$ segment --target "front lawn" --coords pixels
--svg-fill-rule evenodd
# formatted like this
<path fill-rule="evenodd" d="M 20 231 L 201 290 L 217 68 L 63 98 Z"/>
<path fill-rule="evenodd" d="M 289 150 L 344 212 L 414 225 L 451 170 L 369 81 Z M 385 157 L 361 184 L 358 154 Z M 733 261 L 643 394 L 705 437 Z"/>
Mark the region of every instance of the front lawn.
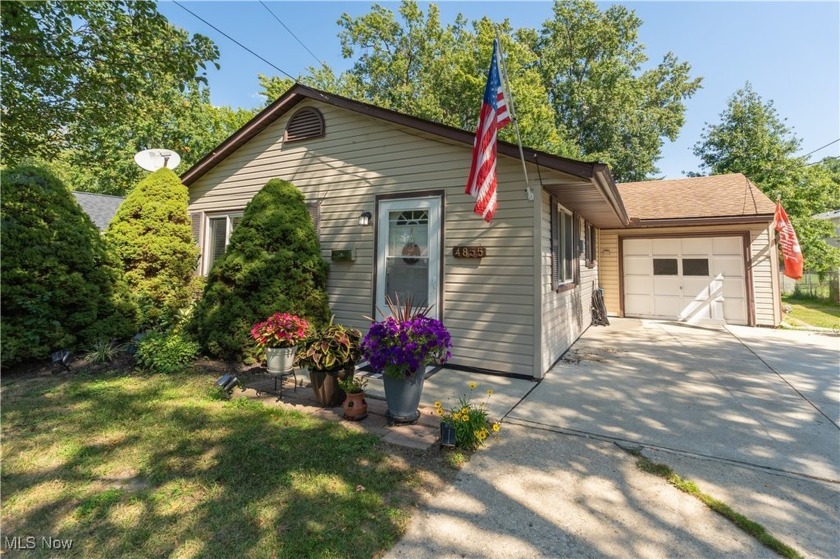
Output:
<path fill-rule="evenodd" d="M 785 313 L 783 316 L 784 323 L 792 327 L 805 327 L 810 326 L 824 328 L 836 328 L 840 327 L 840 305 L 833 304 L 822 300 L 798 299 L 787 297 L 782 299 L 785 305 L 789 305 L 792 309 L 790 313 Z"/>
<path fill-rule="evenodd" d="M 421 490 L 421 471 L 394 455 L 376 437 L 347 429 L 343 425 L 243 399 L 220 400 L 211 386 L 217 375 L 126 375 L 112 372 L 105 374 L 72 373 L 59 377 L 4 378 L 2 389 L 2 521 L 4 538 L 36 536 L 35 556 L 53 555 L 41 546 L 41 537 L 73 539 L 72 555 L 88 557 L 370 557 L 391 546 L 401 534 Z"/>

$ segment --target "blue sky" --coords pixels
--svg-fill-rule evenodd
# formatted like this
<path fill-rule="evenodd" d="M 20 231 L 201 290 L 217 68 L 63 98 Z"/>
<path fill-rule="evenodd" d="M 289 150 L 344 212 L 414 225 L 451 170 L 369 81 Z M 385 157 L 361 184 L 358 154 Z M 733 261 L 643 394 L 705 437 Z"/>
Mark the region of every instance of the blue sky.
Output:
<path fill-rule="evenodd" d="M 840 2 L 651 2 L 620 2 L 635 11 L 643 22 L 639 38 L 653 64 L 669 50 L 692 65 L 693 75 L 704 77 L 703 87 L 687 104 L 686 122 L 676 142 L 666 142 L 658 165 L 664 177 L 680 178 L 684 172 L 697 170 L 698 160 L 690 151 L 699 139 L 705 122 L 716 123 L 730 96 L 748 81 L 762 98 L 773 101 L 779 114 L 802 140 L 802 155 L 840 138 Z M 182 1 L 186 7 L 293 76 L 305 73 L 307 67 L 319 64 L 258 1 L 222 2 Z M 262 106 L 256 74 L 275 75 L 277 71 L 171 2 L 161 1 L 158 8 L 172 23 L 193 33 L 201 33 L 213 39 L 221 50 L 221 70 L 208 71 L 212 100 L 214 104 L 247 107 Z M 318 58 L 337 70 L 347 69 L 352 63 L 341 56 L 337 21 L 343 12 L 355 16 L 367 14 L 372 2 L 286 2 L 265 0 L 271 9 Z M 508 18 L 513 26 L 539 28 L 542 22 L 551 17 L 552 2 L 485 2 L 439 1 L 442 23 L 451 23 L 459 12 L 473 20 L 486 15 L 497 22 Z M 840 141 L 811 155 L 810 160 L 840 155 Z M 400 3 L 384 1 L 378 3 L 396 11 Z M 598 3 L 604 9 L 611 3 Z M 475 100 L 477 114 L 480 100 Z"/>

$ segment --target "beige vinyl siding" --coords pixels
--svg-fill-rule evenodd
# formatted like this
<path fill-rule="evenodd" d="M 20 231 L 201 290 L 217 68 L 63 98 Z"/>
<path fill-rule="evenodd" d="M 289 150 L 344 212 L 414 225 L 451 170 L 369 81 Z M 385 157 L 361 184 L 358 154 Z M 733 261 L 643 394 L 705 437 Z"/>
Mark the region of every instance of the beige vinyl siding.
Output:
<path fill-rule="evenodd" d="M 620 275 L 618 241 L 619 234 L 624 238 L 635 236 L 648 237 L 659 235 L 677 235 L 689 237 L 693 234 L 713 234 L 721 236 L 734 235 L 740 236 L 747 230 L 750 236 L 750 261 L 746 273 L 751 274 L 753 285 L 752 294 L 756 324 L 762 326 L 778 326 L 780 319 L 780 303 L 774 293 L 778 293 L 778 289 L 774 287 L 774 275 L 775 249 L 769 241 L 771 237 L 769 224 L 754 224 L 737 228 L 725 225 L 713 226 L 699 226 L 676 228 L 645 228 L 618 230 L 606 230 L 601 232 L 600 257 L 599 261 L 601 286 L 604 290 L 605 302 L 610 315 L 620 315 Z"/>
<path fill-rule="evenodd" d="M 499 210 L 490 226 L 473 213 L 474 200 L 463 192 L 470 164 L 470 148 L 328 105 L 307 101 L 301 106 L 317 106 L 324 115 L 326 130 L 325 137 L 283 145 L 283 133 L 289 114 L 283 116 L 203 176 L 190 189 L 190 211 L 216 212 L 242 209 L 268 180 L 275 177 L 291 181 L 302 191 L 308 201 L 321 201 L 321 254 L 328 260 L 333 249 L 355 249 L 355 262 L 332 262 L 328 283 L 329 300 L 337 321 L 366 331 L 373 311 L 374 238 L 376 229 L 376 196 L 443 190 L 443 256 L 444 264 L 442 317 L 453 336 L 453 364 L 511 373 L 535 375 L 534 319 L 535 309 L 533 247 L 533 203 L 526 199 L 520 161 L 500 156 L 497 167 Z M 488 256 L 480 260 L 455 259 L 451 252 L 456 245 L 485 245 Z M 357 222 L 362 211 L 374 212 L 374 226 L 360 227 Z M 562 178 L 562 174 L 542 171 L 543 175 Z"/>
<path fill-rule="evenodd" d="M 778 281 L 777 267 L 773 264 L 778 262 L 774 245 L 775 237 L 771 232 L 772 224 L 761 230 L 750 230 L 751 267 L 753 282 L 756 326 L 777 326 L 781 320 L 781 313 L 778 286 L 773 284 Z"/>
<path fill-rule="evenodd" d="M 542 192 L 541 225 L 541 260 L 542 338 L 541 367 L 544 372 L 554 364 L 591 323 L 591 302 L 592 290 L 597 287 L 598 277 L 598 267 L 586 268 L 585 255 L 578 256 L 579 272 L 579 283 L 575 288 L 557 293 L 552 287 L 550 226 L 551 199 L 547 192 Z M 579 246 L 578 241 L 585 238 L 584 220 L 580 218 L 577 225 L 578 237 L 575 241 L 574 245 L 576 252 Z"/>

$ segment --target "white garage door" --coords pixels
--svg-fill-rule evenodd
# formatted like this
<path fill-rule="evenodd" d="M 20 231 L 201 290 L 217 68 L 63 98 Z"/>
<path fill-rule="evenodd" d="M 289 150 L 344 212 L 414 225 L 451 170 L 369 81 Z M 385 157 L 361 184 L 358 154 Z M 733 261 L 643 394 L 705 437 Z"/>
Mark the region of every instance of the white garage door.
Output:
<path fill-rule="evenodd" d="M 693 238 L 623 239 L 624 304 L 626 317 L 674 319 L 689 322 L 722 322 L 747 325 L 747 306 L 742 237 L 697 237 Z"/>

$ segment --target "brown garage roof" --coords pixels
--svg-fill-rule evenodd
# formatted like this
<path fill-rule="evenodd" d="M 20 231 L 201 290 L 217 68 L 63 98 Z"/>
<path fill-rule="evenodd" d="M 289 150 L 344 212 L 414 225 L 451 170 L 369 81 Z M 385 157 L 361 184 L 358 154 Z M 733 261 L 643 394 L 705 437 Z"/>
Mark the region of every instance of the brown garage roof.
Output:
<path fill-rule="evenodd" d="M 631 221 L 664 220 L 671 222 L 685 221 L 687 224 L 711 219 L 763 221 L 772 219 L 775 209 L 775 204 L 741 173 L 672 180 L 648 181 L 629 183 L 621 183 L 617 186 Z"/>

